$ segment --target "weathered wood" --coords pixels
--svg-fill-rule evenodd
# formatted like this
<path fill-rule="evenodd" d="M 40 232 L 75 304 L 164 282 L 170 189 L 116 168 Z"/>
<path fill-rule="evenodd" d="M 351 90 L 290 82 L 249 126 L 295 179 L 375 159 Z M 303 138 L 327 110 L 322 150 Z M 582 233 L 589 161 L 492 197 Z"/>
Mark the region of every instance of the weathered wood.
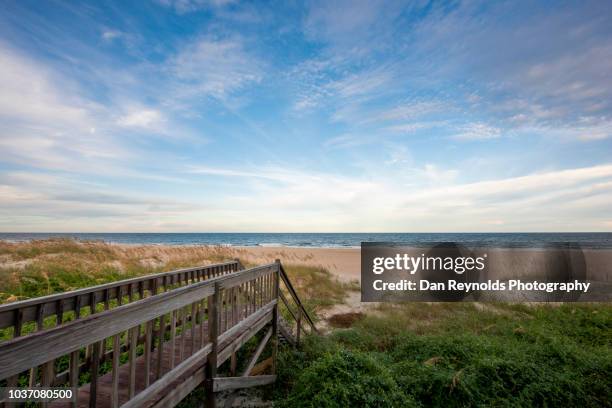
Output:
<path fill-rule="evenodd" d="M 0 378 L 5 378 L 41 364 L 50 359 L 54 359 L 67 354 L 87 344 L 102 340 L 108 336 L 128 329 L 138 323 L 147 321 L 177 308 L 185 306 L 212 294 L 214 290 L 214 283 L 204 281 L 190 286 L 181 288 L 123 306 L 113 310 L 106 311 L 41 332 L 37 332 L 25 337 L 10 340 L 4 343 L 0 343 Z"/>
<path fill-rule="evenodd" d="M 272 350 L 272 358 L 273 364 L 272 369 L 272 373 L 276 375 L 276 366 L 278 351 L 278 324 L 279 316 L 278 303 L 276 303 L 273 308 L 272 327 L 272 344 L 271 342 Z M 281 265 L 280 260 L 276 259 L 276 263 L 278 267 L 275 276 L 274 286 L 273 290 L 275 298 L 276 299 L 280 290 L 279 285 L 279 277 Z"/>
<path fill-rule="evenodd" d="M 0 343 L 0 380 L 3 373 L 19 369 L 19 365 L 5 367 L 3 358 L 8 357 L 8 348 L 30 351 L 37 347 L 37 353 L 43 353 L 49 362 L 49 356 L 71 354 L 69 373 L 63 374 L 64 381 L 72 377 L 72 370 L 79 371 L 79 351 L 88 345 L 92 345 L 92 358 L 82 366 L 97 372 L 101 359 L 112 359 L 112 369 L 98 379 L 81 387 L 79 393 L 82 399 L 90 399 L 91 406 L 116 407 L 173 406 L 206 378 L 215 378 L 218 367 L 231 357 L 234 374 L 237 367 L 236 352 L 250 339 L 272 321 L 272 328 L 267 331 L 242 375 L 249 376 L 266 345 L 279 331 L 278 325 L 279 267 L 273 264 L 237 272 L 229 276 L 223 275 L 233 267 L 228 265 L 211 268 L 209 273 L 219 275 L 214 280 L 202 281 L 207 275 L 206 271 L 196 269 L 177 275 L 147 281 L 146 285 L 140 282 L 66 300 L 66 310 L 70 310 L 70 300 L 75 305 L 99 307 L 101 302 L 106 310 L 39 333 L 34 333 L 23 338 Z M 135 289 L 139 295 L 135 301 L 110 310 L 112 296 L 133 295 Z M 207 388 L 206 398 L 208 406 L 216 406 L 214 381 L 205 381 Z M 180 353 L 174 347 L 177 340 L 188 345 L 187 352 Z M 124 348 L 128 351 L 128 362 L 121 366 L 119 357 Z M 166 289 L 176 280 L 189 285 L 172 290 Z M 144 355 L 137 356 L 136 351 L 140 338 L 144 344 Z M 169 345 L 164 343 L 166 327 L 171 331 Z M 128 330 L 125 345 L 121 345 L 121 332 Z M 105 339 L 112 338 L 111 346 L 107 354 Z M 180 339 L 176 339 L 177 322 L 181 327 Z M 23 365 L 42 357 L 20 360 Z M 215 353 L 214 364 L 210 364 L 213 348 Z M 168 325 L 164 319 L 169 312 L 171 318 Z M 182 367 L 186 361 L 192 361 L 188 368 Z M 60 385 L 58 375 L 52 381 Z M 146 330 L 140 335 L 140 326 Z M 55 307 L 56 312 L 65 308 Z M 152 375 L 157 381 L 149 380 Z M 228 389 L 236 389 L 232 384 Z M 37 306 L 37 310 L 46 310 Z"/>
<path fill-rule="evenodd" d="M 265 385 L 273 383 L 276 379 L 276 375 L 263 375 L 259 376 L 237 377 L 217 377 L 212 379 L 212 385 L 213 392 L 217 392 L 257 386 Z"/>
<path fill-rule="evenodd" d="M 104 291 L 108 289 L 110 295 L 109 300 L 116 299 L 119 293 L 118 288 L 127 288 L 130 304 L 133 300 L 133 287 L 141 282 L 145 282 L 143 288 L 149 290 L 152 281 L 165 277 L 169 280 L 186 271 L 211 270 L 215 268 L 219 265 L 225 265 L 229 272 L 238 270 L 239 265 L 236 261 L 226 262 L 226 263 L 182 269 L 165 272 L 133 278 L 66 292 L 0 305 L 0 329 L 14 326 L 14 310 L 21 310 L 23 314 L 23 321 L 24 323 L 36 320 L 38 306 L 43 303 L 45 307 L 43 318 L 52 315 L 57 315 L 57 303 L 60 299 L 64 301 L 64 312 L 69 311 L 74 311 L 84 305 L 87 307 L 90 294 L 94 292 L 94 299 L 96 303 L 104 300 Z"/>
<path fill-rule="evenodd" d="M 248 376 L 253 368 L 257 362 L 266 345 L 273 334 L 273 330 L 271 327 L 259 344 L 257 348 L 243 372 L 241 376 Z"/>
<path fill-rule="evenodd" d="M 176 329 L 177 311 L 175 310 L 171 312 L 171 316 L 170 349 L 170 369 L 174 368 L 175 360 L 175 351 L 176 333 Z"/>
<path fill-rule="evenodd" d="M 144 350 L 145 362 L 145 366 L 143 375 L 145 376 L 145 388 L 149 386 L 150 382 L 151 361 L 152 347 L 152 341 L 153 321 L 148 321 L 145 326 L 145 343 Z"/>
<path fill-rule="evenodd" d="M 178 317 L 179 317 L 179 321 L 181 326 L 181 334 L 179 346 L 179 360 L 183 360 L 184 356 L 185 342 L 185 335 L 184 337 L 185 329 L 185 325 L 186 317 L 184 308 L 180 308 Z"/>
<path fill-rule="evenodd" d="M 274 299 L 261 308 L 256 312 L 252 314 L 238 324 L 219 335 L 219 342 L 223 342 L 233 337 L 238 333 L 251 326 L 260 319 L 271 312 L 277 303 L 276 299 Z"/>
<path fill-rule="evenodd" d="M 93 344 L 91 371 L 90 393 L 89 408 L 96 408 L 97 394 L 97 386 L 100 357 L 101 342 L 97 342 Z"/>
<path fill-rule="evenodd" d="M 196 320 L 197 306 L 197 302 L 195 302 L 191 304 L 191 347 L 190 354 L 194 354 L 194 353 L 196 349 Z"/>
<path fill-rule="evenodd" d="M 74 388 L 78 387 L 79 383 L 79 367 L 80 351 L 76 350 L 70 354 L 69 377 L 69 381 L 70 387 Z M 77 407 L 78 401 L 78 394 L 74 399 L 72 403 L 73 408 Z"/>
<path fill-rule="evenodd" d="M 174 369 L 152 384 L 147 389 L 143 391 L 126 403 L 121 406 L 123 408 L 135 408 L 140 407 L 153 395 L 168 387 L 173 382 L 194 367 L 201 363 L 209 354 L 212 348 L 212 344 L 207 344 L 205 347 L 189 357 L 184 361 L 177 365 Z"/>
<path fill-rule="evenodd" d="M 256 279 L 262 276 L 273 273 L 276 269 L 276 265 L 264 265 L 258 267 L 247 269 L 242 271 L 236 272 L 230 275 L 225 276 L 219 281 L 220 289 L 228 289 L 235 286 L 239 285 L 250 280 Z"/>
<path fill-rule="evenodd" d="M 207 357 L 207 363 L 205 367 L 205 388 L 206 408 L 216 408 L 216 397 L 214 392 L 212 379 L 216 377 L 218 360 L 217 362 L 219 339 L 218 333 L 219 323 L 219 307 L 221 306 L 220 287 L 219 282 L 215 282 L 214 293 L 209 299 L 208 308 L 209 312 L 208 321 L 209 341 L 211 345 L 211 351 Z"/>
<path fill-rule="evenodd" d="M 300 307 L 298 310 L 298 317 L 296 321 L 296 327 L 297 325 L 296 332 L 296 342 L 298 346 L 300 344 L 301 330 L 301 326 L 302 310 Z"/>
<path fill-rule="evenodd" d="M 226 361 L 230 356 L 232 351 L 240 348 L 255 334 L 268 324 L 272 319 L 272 314 L 270 310 L 267 313 L 263 315 L 258 319 L 243 327 L 247 331 L 243 331 L 241 335 L 237 336 L 235 335 L 227 339 L 227 341 L 231 340 L 231 344 L 227 345 L 224 340 L 224 348 L 219 352 L 217 361 L 218 367 Z"/>
<path fill-rule="evenodd" d="M 136 352 L 139 326 L 129 329 L 128 335 L 130 339 L 129 354 L 129 376 L 128 385 L 129 399 L 133 398 L 135 394 L 136 376 Z"/>
<path fill-rule="evenodd" d="M 279 274 L 281 279 L 285 285 L 297 306 L 303 310 L 304 316 L 309 324 L 313 333 L 318 333 L 318 330 L 315 325 L 313 320 L 305 309 L 285 271 L 282 265 L 279 262 L 278 266 L 279 270 Z"/>
<path fill-rule="evenodd" d="M 116 334 L 113 338 L 113 346 L 112 369 L 112 373 L 111 408 L 119 408 L 119 367 L 120 361 L 119 359 L 121 350 L 120 343 L 120 334 Z"/>
<path fill-rule="evenodd" d="M 169 392 L 160 400 L 153 405 L 152 408 L 163 408 L 172 407 L 178 404 L 199 385 L 204 381 L 205 376 L 203 370 L 197 370 L 193 375 L 180 382 L 181 383 L 169 390 Z"/>
<path fill-rule="evenodd" d="M 241 374 L 241 377 L 245 377 L 249 376 L 251 371 L 257 362 L 260 356 L 269 340 L 272 335 L 272 329 L 270 328 L 266 334 L 260 342 L 257 348 L 246 366 Z M 236 393 L 233 393 L 227 397 L 225 403 L 225 408 L 231 408 L 233 405 L 236 397 Z M 235 353 L 232 353 L 232 359 L 235 355 Z M 235 369 L 232 373 L 232 377 L 234 375 Z"/>
<path fill-rule="evenodd" d="M 41 387 L 50 387 L 53 385 L 54 373 L 54 359 L 44 364 L 42 368 L 41 377 Z M 40 405 L 45 408 L 48 406 L 48 402 L 44 402 Z"/>
<path fill-rule="evenodd" d="M 296 345 L 294 340 L 293 338 L 293 334 L 287 331 L 284 326 L 279 324 L 279 326 L 278 324 L 279 333 L 283 335 L 283 336 L 290 344 L 294 346 Z"/>
<path fill-rule="evenodd" d="M 155 378 L 157 379 L 161 378 L 164 348 L 166 326 L 165 321 L 165 315 L 162 315 L 159 319 L 159 336 L 158 334 L 159 339 L 157 348 L 158 352 L 157 360 L 156 373 Z"/>

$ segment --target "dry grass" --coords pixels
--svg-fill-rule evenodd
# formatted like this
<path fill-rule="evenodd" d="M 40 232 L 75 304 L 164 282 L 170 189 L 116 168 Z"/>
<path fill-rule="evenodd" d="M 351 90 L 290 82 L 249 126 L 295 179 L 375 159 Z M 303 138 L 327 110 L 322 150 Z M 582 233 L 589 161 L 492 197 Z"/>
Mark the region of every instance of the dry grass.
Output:
<path fill-rule="evenodd" d="M 118 245 L 101 242 L 90 242 L 65 239 L 52 239 L 17 243 L 0 241 L 0 303 L 56 293 L 142 275 L 185 267 L 204 265 L 234 259 L 235 255 L 231 249 L 217 246 L 190 246 Z"/>
<path fill-rule="evenodd" d="M 181 268 L 204 265 L 226 261 L 238 258 L 248 267 L 273 262 L 267 257 L 255 257 L 247 249 L 216 246 L 117 245 L 98 241 L 78 241 L 70 239 L 50 239 L 16 243 L 0 241 L 0 303 L 3 303 L 52 294 L 138 276 Z M 312 312 L 343 301 L 347 291 L 353 288 L 354 284 L 341 283 L 324 268 L 287 263 L 285 259 L 283 264 L 301 298 Z"/>

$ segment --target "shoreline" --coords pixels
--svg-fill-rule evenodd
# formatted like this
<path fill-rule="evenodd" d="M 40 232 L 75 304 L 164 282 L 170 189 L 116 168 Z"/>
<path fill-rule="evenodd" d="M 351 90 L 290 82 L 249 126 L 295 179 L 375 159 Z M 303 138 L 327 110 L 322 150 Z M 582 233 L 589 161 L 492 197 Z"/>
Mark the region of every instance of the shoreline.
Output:
<path fill-rule="evenodd" d="M 142 262 L 148 263 L 162 267 L 172 252 L 182 249 L 194 249 L 193 255 L 196 259 L 207 251 L 213 252 L 220 256 L 228 258 L 239 258 L 244 262 L 251 265 L 259 265 L 273 262 L 278 258 L 284 263 L 316 267 L 320 267 L 326 269 L 342 282 L 361 282 L 361 247 L 327 247 L 293 246 L 243 245 L 181 244 L 122 243 L 103 241 L 74 240 L 77 244 L 107 245 L 120 249 L 142 249 Z M 483 249 L 491 255 L 490 261 L 501 277 L 507 277 L 522 276 L 531 269 L 530 265 L 541 262 L 538 252 L 543 248 L 516 248 L 488 247 Z M 605 281 L 612 275 L 612 249 L 583 249 L 589 275 Z M 0 267 L 19 264 L 20 260 L 0 259 Z M 418 255 L 422 247 L 409 247 Z M 19 245 L 19 243 L 9 243 L 5 239 L 0 241 L 10 245 Z"/>

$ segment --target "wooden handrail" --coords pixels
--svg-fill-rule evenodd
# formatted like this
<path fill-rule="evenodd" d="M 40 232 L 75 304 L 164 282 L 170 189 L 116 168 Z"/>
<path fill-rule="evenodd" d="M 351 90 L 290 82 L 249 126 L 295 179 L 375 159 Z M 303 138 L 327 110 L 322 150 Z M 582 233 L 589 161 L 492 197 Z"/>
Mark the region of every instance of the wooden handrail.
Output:
<path fill-rule="evenodd" d="M 313 332 L 318 333 L 319 332 L 315 325 L 313 320 L 307 311 L 304 307 L 302 303 L 286 273 L 281 263 L 277 260 L 277 264 L 279 267 L 279 274 L 281 278 L 298 308 L 301 310 L 302 314 L 308 322 Z"/>
<path fill-rule="evenodd" d="M 169 312 L 191 304 L 214 293 L 214 281 L 205 281 L 147 298 L 110 310 L 96 314 L 44 331 L 34 333 L 28 336 L 12 339 L 0 345 L 0 379 L 8 377 L 75 351 L 84 346 L 97 342 Z"/>
<path fill-rule="evenodd" d="M 308 320 L 314 332 L 315 327 L 279 262 L 243 270 L 239 261 L 206 267 L 218 269 L 219 274 L 206 274 L 204 268 L 192 268 L 102 285 L 73 292 L 20 302 L 22 307 L 11 304 L 3 311 L 18 311 L 50 302 L 90 295 L 93 303 L 97 298 L 95 294 L 102 289 L 106 305 L 112 296 L 111 289 L 119 296 L 124 293 L 117 289 L 130 285 L 148 282 L 151 288 L 151 295 L 67 322 L 8 340 L 0 344 L 0 380 L 6 379 L 9 387 L 17 386 L 24 374 L 30 378 L 30 386 L 55 386 L 68 383 L 77 388 L 82 367 L 90 372 L 91 383 L 82 392 L 82 397 L 89 398 L 89 406 L 96 406 L 96 397 L 110 394 L 111 407 L 119 407 L 120 397 L 124 407 L 135 407 L 150 403 L 161 406 L 170 401 L 174 404 L 204 380 L 203 367 L 209 379 L 218 378 L 216 369 L 230 357 L 235 360 L 237 350 L 263 328 L 271 326 L 266 338 L 271 338 L 272 371 L 274 375 L 280 326 L 278 312 L 279 297 L 289 307 L 287 299 L 279 290 L 279 283 L 282 279 L 298 309 L 298 315 Z M 166 277 L 164 283 L 168 284 L 168 276 L 186 277 L 185 273 L 192 274 L 188 285 L 157 293 L 158 283 Z M 56 374 L 57 362 L 69 356 L 69 371 Z M 112 358 L 112 368 L 107 374 L 98 373 L 104 357 Z M 124 396 L 118 392 L 120 375 L 128 380 Z M 212 402 L 219 385 L 211 383 L 206 386 Z M 254 365 L 261 350 L 248 365 Z M 40 384 L 36 383 L 40 366 Z M 174 387 L 179 380 L 184 382 L 178 387 Z M 136 386 L 138 377 L 143 385 Z M 231 274 L 219 275 L 231 269 Z M 85 349 L 85 363 L 81 363 Z M 297 322 L 301 329 L 299 316 Z"/>
<path fill-rule="evenodd" d="M 239 261 L 235 260 L 230 262 L 181 269 L 133 278 L 123 280 L 81 289 L 0 305 L 0 330 L 9 327 L 14 327 L 16 333 L 20 334 L 22 326 L 26 323 L 36 321 L 42 327 L 42 320 L 46 317 L 72 311 L 78 312 L 82 308 L 103 303 L 107 304 L 111 301 L 128 296 L 132 297 L 137 291 L 142 296 L 145 291 L 154 292 L 167 286 L 186 283 L 190 280 L 194 282 L 238 271 L 240 267 Z"/>

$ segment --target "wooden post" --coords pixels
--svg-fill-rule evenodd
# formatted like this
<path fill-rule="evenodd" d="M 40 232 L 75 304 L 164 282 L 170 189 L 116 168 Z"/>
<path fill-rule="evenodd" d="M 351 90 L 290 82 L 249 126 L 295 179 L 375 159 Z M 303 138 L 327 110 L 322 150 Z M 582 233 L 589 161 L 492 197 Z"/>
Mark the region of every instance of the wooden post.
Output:
<path fill-rule="evenodd" d="M 214 382 L 213 380 L 217 374 L 218 335 L 219 323 L 220 295 L 219 282 L 215 283 L 215 284 L 215 291 L 208 299 L 208 314 L 209 340 L 212 345 L 211 351 L 207 358 L 207 362 L 205 368 L 205 382 L 206 402 L 205 406 L 208 408 L 216 408 L 216 399 L 214 391 Z"/>
<path fill-rule="evenodd" d="M 298 307 L 297 329 L 296 339 L 296 343 L 298 347 L 300 343 L 301 326 L 302 310 L 302 309 Z"/>
<path fill-rule="evenodd" d="M 235 351 L 233 352 L 232 353 L 230 359 L 230 374 L 232 377 L 236 376 L 237 362 L 237 356 Z"/>
<path fill-rule="evenodd" d="M 277 301 L 273 308 L 272 331 L 273 329 L 271 341 L 272 349 L 272 374 L 276 374 L 276 369 L 278 349 L 278 303 Z M 278 300 L 279 294 L 279 280 L 281 264 L 279 259 L 276 259 L 275 262 L 278 266 L 274 275 L 274 298 Z"/>

